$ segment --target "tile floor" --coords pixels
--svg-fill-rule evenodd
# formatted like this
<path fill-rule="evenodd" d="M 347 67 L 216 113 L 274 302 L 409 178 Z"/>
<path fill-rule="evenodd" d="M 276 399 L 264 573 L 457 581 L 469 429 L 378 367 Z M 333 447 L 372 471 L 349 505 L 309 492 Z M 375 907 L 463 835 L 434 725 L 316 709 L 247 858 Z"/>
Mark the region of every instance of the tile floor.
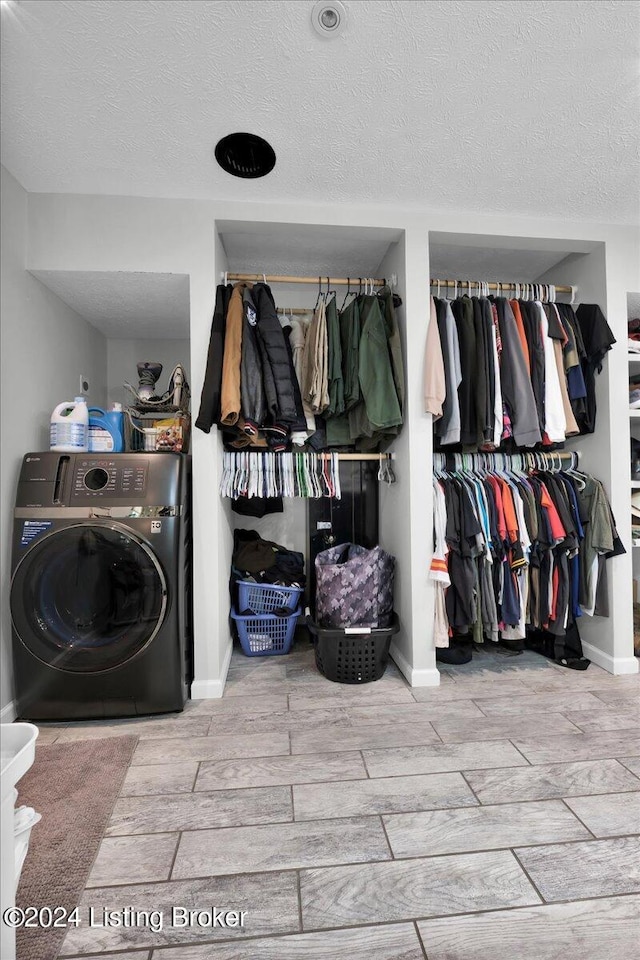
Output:
<path fill-rule="evenodd" d="M 82 907 L 170 911 L 173 905 L 204 909 L 214 907 L 246 911 L 245 929 L 165 926 L 157 935 L 145 927 L 78 928 L 68 933 L 60 956 L 128 960 L 462 960 L 637 959 L 640 954 L 640 676 L 615 678 L 592 665 L 586 673 L 569 672 L 529 652 L 515 658 L 481 653 L 468 665 L 443 671 L 439 689 L 410 689 L 392 663 L 381 681 L 360 688 L 329 683 L 316 672 L 311 647 L 303 643 L 286 658 L 250 660 L 235 652 L 223 700 L 190 702 L 182 715 L 143 720 L 43 726 L 42 743 L 136 733 L 140 739 L 82 899 Z"/>

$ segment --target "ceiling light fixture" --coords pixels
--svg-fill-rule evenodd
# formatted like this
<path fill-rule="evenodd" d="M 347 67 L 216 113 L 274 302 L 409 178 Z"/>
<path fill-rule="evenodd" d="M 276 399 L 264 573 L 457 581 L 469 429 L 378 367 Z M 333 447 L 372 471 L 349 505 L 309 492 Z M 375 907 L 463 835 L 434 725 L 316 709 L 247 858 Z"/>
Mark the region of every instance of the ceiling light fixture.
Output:
<path fill-rule="evenodd" d="M 219 141 L 215 148 L 215 159 L 224 171 L 238 178 L 253 179 L 263 177 L 272 171 L 276 162 L 275 152 L 269 143 L 261 137 L 250 133 L 238 132 L 226 136 Z"/>
<path fill-rule="evenodd" d="M 346 10 L 343 4 L 338 0 L 318 0 L 314 6 L 311 15 L 312 24 L 316 32 L 324 39 L 333 38 L 342 33 L 346 25 Z"/>

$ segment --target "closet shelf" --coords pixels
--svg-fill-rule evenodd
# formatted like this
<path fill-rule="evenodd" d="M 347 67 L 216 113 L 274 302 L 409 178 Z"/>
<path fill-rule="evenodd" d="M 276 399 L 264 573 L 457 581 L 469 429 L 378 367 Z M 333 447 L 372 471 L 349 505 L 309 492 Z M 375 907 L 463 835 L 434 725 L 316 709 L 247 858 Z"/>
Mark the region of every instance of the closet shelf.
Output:
<path fill-rule="evenodd" d="M 640 419 L 640 409 L 630 409 L 629 412 L 629 417 L 632 419 Z"/>
<path fill-rule="evenodd" d="M 631 489 L 640 489 L 640 481 L 631 481 Z"/>
<path fill-rule="evenodd" d="M 640 363 L 640 353 L 628 353 L 628 362 L 631 363 Z"/>

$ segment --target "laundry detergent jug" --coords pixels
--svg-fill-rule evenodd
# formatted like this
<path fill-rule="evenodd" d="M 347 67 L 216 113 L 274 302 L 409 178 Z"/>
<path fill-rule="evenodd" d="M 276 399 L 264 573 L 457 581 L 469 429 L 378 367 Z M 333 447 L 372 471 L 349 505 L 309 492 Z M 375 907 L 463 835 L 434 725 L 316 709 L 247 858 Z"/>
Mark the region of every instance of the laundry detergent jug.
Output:
<path fill-rule="evenodd" d="M 85 397 L 74 397 L 74 402 L 64 402 L 58 405 L 52 413 L 50 423 L 50 447 L 51 451 L 68 452 L 88 452 L 88 427 L 89 417 Z"/>
<path fill-rule="evenodd" d="M 116 453 L 124 451 L 124 417 L 121 404 L 116 403 L 111 411 L 106 412 L 101 407 L 89 407 L 88 436 L 89 452 L 109 452 Z"/>

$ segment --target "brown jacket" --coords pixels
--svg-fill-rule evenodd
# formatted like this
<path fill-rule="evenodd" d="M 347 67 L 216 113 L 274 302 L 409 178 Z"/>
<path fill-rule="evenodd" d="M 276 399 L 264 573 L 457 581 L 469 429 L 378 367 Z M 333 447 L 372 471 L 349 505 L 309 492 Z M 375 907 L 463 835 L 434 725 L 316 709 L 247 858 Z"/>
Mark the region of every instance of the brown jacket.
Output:
<path fill-rule="evenodd" d="M 234 285 L 226 316 L 224 352 L 221 393 L 221 424 L 227 426 L 233 426 L 237 423 L 241 408 L 241 367 L 243 312 L 243 294 L 246 285 L 241 282 Z"/>

